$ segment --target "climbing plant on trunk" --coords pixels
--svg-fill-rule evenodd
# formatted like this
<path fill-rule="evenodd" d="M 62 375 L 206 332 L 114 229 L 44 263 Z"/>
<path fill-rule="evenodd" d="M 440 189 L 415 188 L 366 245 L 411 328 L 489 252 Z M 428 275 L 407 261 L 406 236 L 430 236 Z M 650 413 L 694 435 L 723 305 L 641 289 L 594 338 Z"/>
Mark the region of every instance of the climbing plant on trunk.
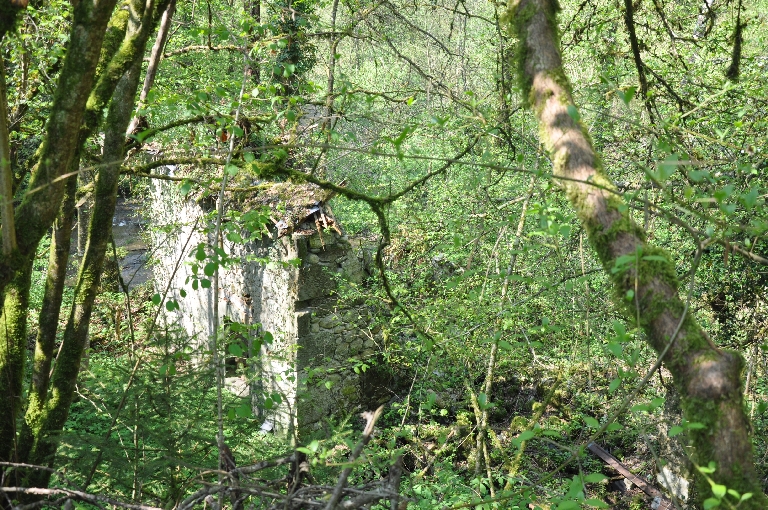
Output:
<path fill-rule="evenodd" d="M 694 463 L 705 468 L 714 462 L 715 472 L 697 478 L 697 495 L 700 504 L 714 493 L 720 499 L 725 493 L 724 487 L 752 497 L 741 502 L 739 508 L 764 509 L 768 503 L 755 472 L 749 421 L 744 411 L 741 381 L 743 359 L 738 352 L 720 350 L 713 344 L 680 297 L 674 263 L 665 251 L 648 243 L 645 231 L 631 219 L 629 209 L 615 187 L 606 176 L 573 101 L 569 82 L 562 65 L 557 26 L 557 3 L 551 0 L 512 0 L 505 17 L 518 40 L 517 71 L 524 99 L 538 118 L 541 140 L 552 158 L 554 178 L 562 185 L 606 271 L 610 274 L 617 295 L 625 296 L 632 290 L 627 316 L 633 319 L 636 315 L 649 343 L 660 356 L 673 375 L 681 397 L 685 420 L 702 424 L 703 428 L 690 430 Z"/>

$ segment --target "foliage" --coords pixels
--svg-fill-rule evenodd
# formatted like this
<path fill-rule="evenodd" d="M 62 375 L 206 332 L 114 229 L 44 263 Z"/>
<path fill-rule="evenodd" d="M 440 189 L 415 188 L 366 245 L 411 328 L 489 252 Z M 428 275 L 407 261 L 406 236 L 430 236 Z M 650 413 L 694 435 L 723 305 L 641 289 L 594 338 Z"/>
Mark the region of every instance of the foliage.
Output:
<path fill-rule="evenodd" d="M 321 179 L 341 185 L 333 205 L 341 224 L 370 250 L 380 250 L 381 265 L 373 282 L 340 291 L 343 298 L 370 302 L 385 341 L 375 358 L 359 361 L 390 384 L 391 399 L 370 450 L 352 473 L 355 483 L 382 478 L 395 455 L 403 455 L 406 469 L 402 491 L 412 509 L 472 505 L 486 497 L 481 508 L 523 508 L 531 502 L 545 508 L 632 507 L 638 503 L 609 492 L 602 465 L 582 448 L 595 439 L 645 477 L 658 473 L 664 460 L 684 467 L 687 455 L 679 444 L 705 425 L 681 420 L 670 373 L 663 368 L 645 380 L 657 356 L 647 345 L 634 289 L 614 295 L 609 280 L 661 255 L 654 252 L 620 258 L 610 267 L 601 267 L 553 172 L 512 75 L 520 58 L 495 4 L 484 2 L 260 2 L 260 17 L 248 6 L 212 0 L 206 4 L 180 3 L 160 73 L 139 112 L 148 124 L 137 131 L 124 172 L 152 172 L 148 148 L 172 165 L 207 158 L 178 184 L 185 195 L 213 203 L 225 179 L 232 188 L 255 189 L 269 179 Z M 766 2 L 652 2 L 629 4 L 639 53 L 632 52 L 626 2 L 560 2 L 560 42 L 576 105 L 568 115 L 585 126 L 629 214 L 672 261 L 690 309 L 717 347 L 745 354 L 744 391 L 758 451 L 765 446 L 767 430 L 765 372 L 766 200 Z M 90 480 L 90 490 L 167 507 L 189 495 L 191 481 L 217 464 L 216 374 L 191 362 L 187 340 L 174 331 L 153 332 L 130 348 L 124 295 L 100 294 L 91 328 L 93 351 L 62 436 L 57 465 L 78 485 Z M 43 127 L 50 114 L 72 16 L 67 3 L 32 2 L 1 46 L 10 90 L 12 160 L 17 198 L 26 193 Z M 225 393 L 223 430 L 237 457 L 256 460 L 284 455 L 292 447 L 257 431 L 260 422 L 244 403 Z M 331 485 L 355 440 L 341 411 L 329 437 L 301 439 L 317 480 Z M 697 466 L 708 481 L 696 496 L 704 507 L 748 505 L 749 497 L 714 482 L 719 467 Z M 191 247 L 198 269 L 186 293 L 209 287 L 215 270 L 231 262 L 212 246 Z M 227 218 L 224 235 L 233 242 L 261 230 L 267 219 L 242 211 Z M 28 312 L 34 318 L 42 303 L 46 240 L 37 245 Z M 146 307 L 134 325 L 150 318 L 157 305 L 174 308 L 158 288 L 133 296 Z M 89 138 L 81 172 L 99 161 L 102 138 Z M 729 74 L 740 29 L 738 76 Z M 755 468 L 764 480 L 768 464 L 760 457 Z M 626 400 L 628 411 L 612 415 Z"/>

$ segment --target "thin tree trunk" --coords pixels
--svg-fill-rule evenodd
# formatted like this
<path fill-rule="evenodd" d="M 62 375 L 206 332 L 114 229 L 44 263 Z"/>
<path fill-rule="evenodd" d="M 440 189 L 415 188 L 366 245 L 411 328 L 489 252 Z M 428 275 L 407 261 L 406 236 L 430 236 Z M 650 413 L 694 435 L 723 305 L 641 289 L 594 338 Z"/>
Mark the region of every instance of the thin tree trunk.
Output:
<path fill-rule="evenodd" d="M 72 175 L 67 179 L 65 195 L 59 214 L 54 224 L 54 229 L 52 235 L 44 294 L 39 321 L 39 326 L 33 363 L 32 384 L 29 396 L 30 402 L 44 402 L 46 398 L 57 331 L 71 244 L 71 233 L 74 223 L 75 207 L 74 207 L 77 179 L 77 175 Z M 77 168 L 78 163 L 72 165 Z"/>
<path fill-rule="evenodd" d="M 646 232 L 630 218 L 627 208 L 614 186 L 603 173 L 597 156 L 573 103 L 569 82 L 562 67 L 556 22 L 556 3 L 549 0 L 520 0 L 511 2 L 507 17 L 519 41 L 519 70 L 524 95 L 537 117 L 543 144 L 549 152 L 554 165 L 554 174 L 564 188 L 618 294 L 623 295 L 629 290 L 635 290 L 634 300 L 624 311 L 631 319 L 637 306 L 641 325 L 646 333 L 649 344 L 660 354 L 666 352 L 665 364 L 672 374 L 681 396 L 683 412 L 687 421 L 703 424 L 705 428 L 690 430 L 695 463 L 703 467 L 714 461 L 717 470 L 709 476 L 717 483 L 741 493 L 752 493 L 752 498 L 741 502 L 739 509 L 766 509 L 768 502 L 756 475 L 748 420 L 745 414 L 740 374 L 744 364 L 742 356 L 736 352 L 718 350 L 692 316 L 678 294 L 678 282 L 674 265 L 665 251 L 646 242 Z M 699 504 L 712 495 L 710 485 L 702 475 L 696 479 Z M 637 262 L 624 271 L 611 271 L 621 256 L 629 256 Z"/>
<path fill-rule="evenodd" d="M 336 56 L 337 49 L 340 39 L 336 34 L 336 22 L 338 7 L 338 0 L 334 0 L 332 7 L 331 20 L 331 35 L 328 62 L 328 73 L 326 99 L 323 123 L 323 128 L 328 130 L 327 141 L 330 141 L 330 132 L 333 128 L 333 122 L 332 120 L 334 96 L 335 70 L 337 57 Z"/>
<path fill-rule="evenodd" d="M 148 65 L 142 89 L 140 95 L 137 107 L 140 111 L 145 105 L 148 94 L 152 87 L 163 56 L 163 52 L 168 39 L 172 19 L 175 12 L 176 4 L 176 0 L 171 0 L 166 8 L 163 12 L 155 42 L 152 48 Z M 140 123 L 140 115 L 136 115 L 132 120 L 128 128 L 128 132 L 132 133 Z"/>
<path fill-rule="evenodd" d="M 8 124 L 8 114 L 5 69 L 4 62 L 0 56 L 0 227 L 2 231 L 2 254 L 7 257 L 16 249 L 16 239 L 13 202 L 13 177 L 10 162 L 10 144 Z"/>

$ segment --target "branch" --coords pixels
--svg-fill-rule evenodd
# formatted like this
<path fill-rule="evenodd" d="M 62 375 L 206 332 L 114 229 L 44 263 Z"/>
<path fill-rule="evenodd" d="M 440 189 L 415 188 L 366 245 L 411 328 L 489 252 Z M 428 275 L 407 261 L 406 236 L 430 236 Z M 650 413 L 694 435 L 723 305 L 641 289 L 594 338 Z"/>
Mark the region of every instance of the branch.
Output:
<path fill-rule="evenodd" d="M 163 166 L 178 165 L 197 165 L 201 166 L 208 165 L 217 165 L 221 166 L 226 164 L 226 161 L 218 158 L 194 157 L 190 158 L 175 158 L 161 159 L 142 165 L 134 167 L 123 167 L 120 173 L 129 174 L 144 175 L 149 174 L 152 169 L 158 168 Z M 166 180 L 194 180 L 184 177 L 175 177 L 167 176 Z M 239 166 L 239 162 L 233 160 L 232 164 Z M 163 179 L 155 174 L 153 177 Z"/>
<path fill-rule="evenodd" d="M 640 53 L 639 44 L 635 29 L 634 16 L 634 10 L 632 0 L 624 0 L 625 8 L 624 20 L 626 25 L 629 37 L 635 65 L 638 75 L 643 102 L 649 114 L 649 119 L 651 124 L 655 124 L 653 113 L 648 95 L 648 85 L 645 73 L 645 65 L 642 60 Z"/>
<path fill-rule="evenodd" d="M 105 496 L 87 493 L 80 491 L 61 488 L 50 489 L 30 487 L 31 488 L 19 487 L 3 487 L 2 491 L 6 492 L 40 496 L 66 496 L 65 500 L 59 500 L 59 503 L 63 503 L 68 499 L 74 499 L 95 505 L 102 509 L 104 507 L 99 503 L 105 503 L 114 506 L 131 510 L 164 510 L 156 507 L 138 504 L 125 503 Z"/>
<path fill-rule="evenodd" d="M 243 50 L 242 47 L 235 45 L 222 45 L 218 46 L 198 45 L 191 45 L 164 53 L 163 58 L 170 58 L 168 57 L 199 51 L 235 51 L 239 52 Z M 143 61 L 149 61 L 151 57 L 146 57 Z"/>
<path fill-rule="evenodd" d="M 384 408 L 383 404 L 376 411 L 362 413 L 367 422 L 362 436 L 349 458 L 349 463 L 353 463 L 360 454 L 365 446 L 370 440 L 373 433 L 374 427 L 377 420 L 380 416 Z M 325 507 L 325 510 L 334 510 L 341 499 L 347 479 L 352 470 L 352 467 L 347 467 L 342 471 L 338 482 L 330 499 Z M 350 506 L 344 508 L 356 508 Z"/>

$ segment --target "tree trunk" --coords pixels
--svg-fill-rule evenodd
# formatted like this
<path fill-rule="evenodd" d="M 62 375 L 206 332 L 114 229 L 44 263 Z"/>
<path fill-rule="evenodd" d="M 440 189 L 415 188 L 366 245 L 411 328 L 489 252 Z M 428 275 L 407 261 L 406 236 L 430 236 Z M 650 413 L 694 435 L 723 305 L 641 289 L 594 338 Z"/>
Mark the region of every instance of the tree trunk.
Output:
<path fill-rule="evenodd" d="M 709 476 L 716 482 L 740 493 L 752 493 L 753 497 L 742 502 L 739 509 L 768 509 L 768 503 L 755 472 L 749 422 L 745 414 L 740 376 L 743 365 L 742 355 L 732 351 L 721 351 L 715 347 L 690 313 L 678 294 L 678 282 L 674 265 L 666 252 L 647 243 L 645 231 L 630 218 L 627 206 L 603 172 L 584 125 L 580 122 L 571 95 L 569 82 L 562 67 L 556 18 L 557 4 L 551 0 L 518 0 L 511 2 L 506 17 L 519 41 L 517 66 L 524 97 L 534 111 L 539 122 L 541 139 L 552 158 L 555 178 L 562 184 L 603 266 L 610 275 L 618 295 L 624 296 L 628 290 L 635 290 L 634 298 L 626 314 L 632 318 L 634 310 L 639 310 L 639 320 L 651 346 L 660 354 L 666 351 L 665 364 L 672 373 L 681 396 L 683 412 L 687 421 L 702 423 L 704 428 L 690 431 L 695 463 L 703 467 L 714 461 L 717 470 Z M 708 482 L 703 476 L 697 476 L 697 495 L 700 504 L 713 493 Z M 637 261 L 623 271 L 614 271 L 618 257 L 628 256 Z"/>
<path fill-rule="evenodd" d="M 0 228 L 2 232 L 2 254 L 9 257 L 16 248 L 16 241 L 13 210 L 13 176 L 10 158 L 10 141 L 8 125 L 8 115 L 5 70 L 4 60 L 0 59 Z"/>
<path fill-rule="evenodd" d="M 94 203 L 90 222 L 87 247 L 78 276 L 73 304 L 64 334 L 62 347 L 50 382 L 51 394 L 42 406 L 29 406 L 25 418 L 23 438 L 30 440 L 21 446 L 28 461 L 33 464 L 51 466 L 58 444 L 57 436 L 66 422 L 87 340 L 90 318 L 100 281 L 105 254 L 111 235 L 120 172 L 125 144 L 125 134 L 132 115 L 135 95 L 138 87 L 144 47 L 152 27 L 153 7 L 151 1 L 145 10 L 143 0 L 134 0 L 131 4 L 132 14 L 124 42 L 116 58 L 125 57 L 130 64 L 129 69 L 117 84 L 106 121 L 104 146 L 102 154 L 103 163 L 98 172 L 94 187 Z M 46 471 L 34 471 L 30 475 L 26 485 L 42 487 L 47 486 L 51 473 Z"/>
<path fill-rule="evenodd" d="M 29 396 L 30 406 L 35 406 L 35 401 L 42 402 L 46 399 L 62 301 L 71 244 L 71 233 L 74 223 L 77 176 L 73 175 L 67 179 L 66 190 L 59 214 L 55 222 L 51 242 L 48 266 L 44 292 L 33 364 L 32 384 Z M 73 166 L 77 169 L 77 162 Z"/>
<path fill-rule="evenodd" d="M 145 105 L 148 94 L 152 87 L 162 58 L 164 49 L 170 32 L 171 23 L 176 7 L 176 0 L 171 0 L 162 15 L 156 39 L 151 51 L 147 70 L 137 107 L 140 111 Z M 132 120 L 128 128 L 128 133 L 133 133 L 141 123 L 142 115 L 138 114 Z"/>
<path fill-rule="evenodd" d="M 18 415 L 27 338 L 27 309 L 32 262 L 39 242 L 47 232 L 56 217 L 64 193 L 65 179 L 61 178 L 67 171 L 74 156 L 77 138 L 71 133 L 77 133 L 82 120 L 87 98 L 92 85 L 107 22 L 117 0 L 100 0 L 93 2 L 78 2 L 74 10 L 73 23 L 65 60 L 46 127 L 46 135 L 39 151 L 40 156 L 21 204 L 15 212 L 17 250 L 0 261 L 0 299 L 3 307 L 0 316 L 0 460 L 12 460 L 17 454 L 13 453 L 16 442 L 16 420 Z"/>

